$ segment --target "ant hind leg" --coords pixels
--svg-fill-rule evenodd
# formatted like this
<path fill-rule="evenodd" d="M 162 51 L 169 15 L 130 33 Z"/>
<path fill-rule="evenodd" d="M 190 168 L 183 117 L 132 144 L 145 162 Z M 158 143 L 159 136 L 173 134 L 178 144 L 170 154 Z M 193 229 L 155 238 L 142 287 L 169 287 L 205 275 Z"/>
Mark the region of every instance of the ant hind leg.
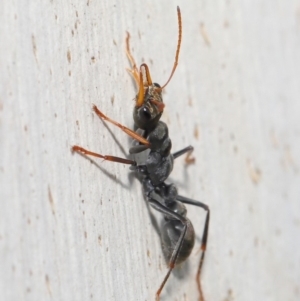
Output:
<path fill-rule="evenodd" d="M 209 207 L 205 204 L 201 202 L 197 201 L 179 195 L 175 198 L 179 201 L 183 203 L 192 205 L 200 207 L 206 211 L 206 216 L 202 237 L 201 246 L 200 250 L 202 251 L 198 268 L 196 276 L 196 280 L 199 293 L 199 301 L 204 301 L 204 298 L 200 280 L 200 276 L 204 260 L 207 243 L 209 226 L 210 215 L 210 211 Z"/>
<path fill-rule="evenodd" d="M 169 269 L 156 293 L 156 301 L 160 301 L 160 295 L 170 275 L 176 264 L 177 259 L 179 254 L 188 228 L 190 224 L 190 221 L 183 216 L 180 215 L 176 213 L 169 208 L 164 205 L 158 200 L 154 199 L 155 195 L 155 194 L 148 198 L 149 204 L 150 202 L 151 207 L 167 216 L 173 219 L 180 221 L 182 224 L 182 231 L 174 249 L 170 259 L 169 262 Z"/>

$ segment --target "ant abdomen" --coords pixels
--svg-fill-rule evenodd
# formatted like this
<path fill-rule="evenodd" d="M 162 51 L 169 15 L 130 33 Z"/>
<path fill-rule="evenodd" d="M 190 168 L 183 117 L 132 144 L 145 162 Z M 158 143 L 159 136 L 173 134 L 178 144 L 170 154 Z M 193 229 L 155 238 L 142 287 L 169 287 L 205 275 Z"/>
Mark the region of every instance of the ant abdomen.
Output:
<path fill-rule="evenodd" d="M 169 220 L 164 221 L 161 230 L 161 239 L 164 256 L 167 262 L 169 262 L 174 251 L 177 245 L 181 234 L 184 228 L 184 226 L 181 221 L 175 220 L 171 220 L 167 219 Z M 187 218 L 187 229 L 180 249 L 176 260 L 175 265 L 177 265 L 183 262 L 188 258 L 191 253 L 194 246 L 195 240 L 195 234 L 193 226 L 191 222 Z"/>

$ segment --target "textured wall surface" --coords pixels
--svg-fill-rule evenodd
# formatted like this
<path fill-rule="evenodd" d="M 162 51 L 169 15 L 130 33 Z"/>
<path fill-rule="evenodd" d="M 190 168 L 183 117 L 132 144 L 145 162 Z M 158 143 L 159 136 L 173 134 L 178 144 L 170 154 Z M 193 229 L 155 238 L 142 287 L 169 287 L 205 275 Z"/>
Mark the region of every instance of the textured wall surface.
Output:
<path fill-rule="evenodd" d="M 300 1 L 251 0 L 239 1 L 142 1 L 69 1 L 2 1 L 0 5 L 0 234 L 0 299 L 6 301 L 39 300 L 102 300 L 111 301 L 154 300 L 155 293 L 167 270 L 162 254 L 159 237 L 155 230 L 141 192 L 140 183 L 129 175 L 128 167 L 120 164 L 87 159 L 70 151 L 71 145 L 76 144 L 104 154 L 124 156 L 131 143 L 127 136 L 115 127 L 103 123 L 91 110 L 93 102 L 108 115 L 129 127 L 133 127 L 132 110 L 136 88 L 126 69 L 129 65 L 124 51 L 126 31 L 130 31 L 132 51 L 138 63 L 145 62 L 149 65 L 153 80 L 163 85 L 169 76 L 173 63 L 177 40 L 176 4 L 181 7 L 183 23 L 183 40 L 178 68 L 164 95 L 166 107 L 163 118 L 168 124 L 174 152 L 192 143 L 194 147 L 195 164 L 186 167 L 183 158 L 178 159 L 169 181 L 176 183 L 180 194 L 205 202 L 211 207 L 211 221 L 207 254 L 202 275 L 202 282 L 206 301 L 300 300 L 300 158 Z M 173 273 L 163 292 L 161 300 L 197 300 L 198 294 L 194 279 L 199 257 L 199 248 L 205 214 L 200 208 L 188 207 L 188 214 L 197 232 L 197 244 L 189 260 Z M 155 214 L 159 224 L 160 214 Z"/>

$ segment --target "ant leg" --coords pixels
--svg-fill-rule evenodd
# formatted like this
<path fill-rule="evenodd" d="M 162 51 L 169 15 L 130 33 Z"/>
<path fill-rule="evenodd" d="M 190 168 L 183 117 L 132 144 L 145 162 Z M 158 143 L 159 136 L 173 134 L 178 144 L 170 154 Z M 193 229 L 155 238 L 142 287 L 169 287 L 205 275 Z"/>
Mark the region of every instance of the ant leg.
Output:
<path fill-rule="evenodd" d="M 134 139 L 143 144 L 149 148 L 150 146 L 150 142 L 146 139 L 141 136 L 134 131 L 128 128 L 113 120 L 108 117 L 101 112 L 96 106 L 97 105 L 93 105 L 93 109 L 94 111 L 100 118 L 113 124 L 120 128 L 121 130 Z"/>
<path fill-rule="evenodd" d="M 181 196 L 178 195 L 176 198 L 179 201 L 186 204 L 194 205 L 200 207 L 206 211 L 207 212 L 205 222 L 205 224 L 202 236 L 201 246 L 201 250 L 202 252 L 197 272 L 196 276 L 196 280 L 200 296 L 199 300 L 203 301 L 204 299 L 201 285 L 200 280 L 200 276 L 204 260 L 207 242 L 209 226 L 210 215 L 210 211 L 209 207 L 205 204 L 201 202 L 197 201 Z"/>
<path fill-rule="evenodd" d="M 136 154 L 146 150 L 147 149 L 149 148 L 145 145 L 137 145 L 135 146 L 134 146 L 129 149 L 129 153 L 132 154 Z"/>
<path fill-rule="evenodd" d="M 195 158 L 190 156 L 194 149 L 192 146 L 189 146 L 181 150 L 176 152 L 173 154 L 173 158 L 175 159 L 184 154 L 187 153 L 187 155 L 185 159 L 186 164 L 193 164 L 195 162 Z"/>
<path fill-rule="evenodd" d="M 72 147 L 72 151 L 75 152 L 81 153 L 82 154 L 96 157 L 101 158 L 108 161 L 116 162 L 125 164 L 129 164 L 133 166 L 135 166 L 137 165 L 136 161 L 126 159 L 118 157 L 113 156 L 103 155 L 96 153 L 90 151 L 83 148 L 79 146 L 76 145 Z"/>
<path fill-rule="evenodd" d="M 134 146 L 133 146 L 129 149 L 129 153 L 132 154 L 136 154 L 146 150 L 147 148 L 148 150 L 148 147 L 144 145 L 139 144 Z M 147 139 L 148 135 L 148 131 L 147 130 L 143 130 L 142 133 L 140 133 L 143 138 Z M 137 129 L 136 132 L 140 130 L 138 129 Z"/>
<path fill-rule="evenodd" d="M 130 45 L 129 40 L 130 42 L 130 36 L 129 32 L 127 32 L 126 41 L 126 53 L 127 57 L 130 62 L 131 66 L 131 69 L 127 68 L 127 70 L 133 77 L 138 87 L 139 87 L 140 81 L 140 77 L 138 69 L 136 65 L 136 63 L 130 51 Z"/>
<path fill-rule="evenodd" d="M 184 148 L 183 149 L 176 152 L 172 154 L 174 159 L 175 159 L 184 154 L 188 152 L 189 153 L 190 153 L 194 150 L 193 146 L 189 146 Z"/>
<path fill-rule="evenodd" d="M 178 220 L 183 224 L 183 228 L 179 238 L 172 254 L 169 263 L 169 269 L 164 279 L 156 293 L 156 301 L 159 301 L 160 296 L 161 292 L 171 273 L 175 266 L 176 262 L 177 259 L 182 246 L 187 229 L 191 222 L 183 216 L 181 216 L 162 204 L 162 203 L 156 200 L 151 197 L 148 197 L 148 200 L 151 206 L 152 207 L 166 216 Z M 155 192 L 154 194 L 160 199 L 162 199 Z"/>

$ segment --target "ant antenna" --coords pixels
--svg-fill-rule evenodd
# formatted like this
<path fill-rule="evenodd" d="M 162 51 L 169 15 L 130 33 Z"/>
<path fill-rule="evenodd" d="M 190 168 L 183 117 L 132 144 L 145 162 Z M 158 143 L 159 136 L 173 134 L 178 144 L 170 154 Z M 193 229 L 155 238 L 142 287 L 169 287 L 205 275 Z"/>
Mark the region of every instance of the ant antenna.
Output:
<path fill-rule="evenodd" d="M 178 64 L 178 60 L 181 43 L 182 37 L 182 25 L 181 14 L 179 6 L 177 6 L 178 24 L 179 31 L 178 36 L 178 40 L 177 47 L 176 51 L 175 60 L 171 74 L 169 78 L 165 84 L 160 88 L 156 89 L 158 90 L 162 90 L 167 86 L 171 79 L 175 71 Z"/>

